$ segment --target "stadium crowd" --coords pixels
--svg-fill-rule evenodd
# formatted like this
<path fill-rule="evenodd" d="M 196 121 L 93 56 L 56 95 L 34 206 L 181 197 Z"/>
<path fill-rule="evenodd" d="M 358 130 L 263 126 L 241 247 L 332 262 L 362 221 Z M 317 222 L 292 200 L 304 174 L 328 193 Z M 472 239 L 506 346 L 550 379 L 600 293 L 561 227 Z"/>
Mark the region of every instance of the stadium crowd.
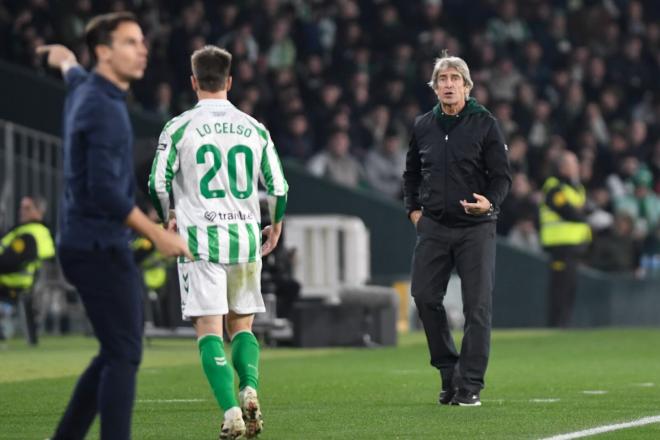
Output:
<path fill-rule="evenodd" d="M 282 156 L 305 163 L 311 172 L 345 185 L 367 187 L 393 198 L 401 197 L 401 176 L 409 131 L 415 116 L 431 109 L 437 99 L 427 84 L 436 58 L 444 48 L 468 61 L 476 87 L 470 93 L 498 118 L 507 138 L 514 179 L 512 190 L 502 209 L 497 231 L 515 244 L 539 252 L 538 208 L 542 198 L 541 185 L 552 172 L 553 161 L 566 148 L 579 155 L 581 180 L 588 190 L 589 223 L 596 234 L 588 260 L 593 267 L 614 272 L 660 272 L 660 82 L 660 2 L 649 0 L 474 0 L 468 8 L 462 0 L 314 0 L 219 1 L 215 0 L 61 0 L 0 0 L 0 58 L 45 71 L 43 61 L 34 55 L 34 47 L 45 42 L 61 42 L 73 48 L 84 64 L 90 60 L 81 38 L 86 21 L 96 13 L 123 10 L 136 12 L 143 24 L 150 51 L 150 62 L 145 77 L 132 91 L 133 103 L 166 119 L 192 106 L 195 99 L 189 85 L 189 53 L 209 42 L 226 48 L 234 55 L 234 84 L 229 97 L 238 107 L 266 123 Z"/>

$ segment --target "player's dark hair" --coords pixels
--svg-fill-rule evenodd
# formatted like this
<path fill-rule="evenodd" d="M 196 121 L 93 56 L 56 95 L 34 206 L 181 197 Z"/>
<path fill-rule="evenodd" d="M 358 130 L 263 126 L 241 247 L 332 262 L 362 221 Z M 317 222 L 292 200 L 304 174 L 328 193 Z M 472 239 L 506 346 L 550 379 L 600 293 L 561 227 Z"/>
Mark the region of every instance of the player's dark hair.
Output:
<path fill-rule="evenodd" d="M 209 92 L 216 92 L 225 89 L 227 79 L 230 73 L 232 56 L 229 52 L 216 46 L 208 45 L 195 51 L 191 57 L 192 74 L 196 79 L 198 85 L 201 90 Z"/>
<path fill-rule="evenodd" d="M 101 45 L 111 46 L 112 42 L 112 34 L 123 22 L 128 22 L 139 23 L 136 17 L 133 13 L 127 12 L 115 12 L 96 16 L 89 21 L 85 29 L 85 41 L 90 55 L 95 63 L 97 60 L 95 50 L 96 46 Z"/>

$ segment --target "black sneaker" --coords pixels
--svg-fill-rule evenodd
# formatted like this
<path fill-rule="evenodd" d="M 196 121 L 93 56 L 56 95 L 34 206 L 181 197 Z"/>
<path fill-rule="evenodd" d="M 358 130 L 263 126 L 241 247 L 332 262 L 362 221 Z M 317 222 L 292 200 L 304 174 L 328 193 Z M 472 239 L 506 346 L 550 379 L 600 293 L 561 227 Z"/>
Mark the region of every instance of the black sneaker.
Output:
<path fill-rule="evenodd" d="M 440 405 L 449 405 L 452 401 L 457 391 L 456 388 L 451 387 L 453 388 L 445 389 L 441 390 L 438 401 Z"/>
<path fill-rule="evenodd" d="M 451 401 L 451 405 L 462 406 L 481 406 L 479 392 L 474 392 L 467 390 L 463 389 L 459 389 L 453 397 Z"/>

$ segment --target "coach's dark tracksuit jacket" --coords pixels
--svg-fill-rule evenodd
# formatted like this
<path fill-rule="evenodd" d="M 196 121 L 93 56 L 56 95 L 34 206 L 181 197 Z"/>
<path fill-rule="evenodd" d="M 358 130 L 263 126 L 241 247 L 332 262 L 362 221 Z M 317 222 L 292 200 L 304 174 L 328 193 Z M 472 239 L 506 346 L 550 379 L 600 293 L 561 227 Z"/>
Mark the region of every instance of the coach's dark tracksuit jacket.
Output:
<path fill-rule="evenodd" d="M 462 226 L 496 220 L 499 208 L 509 189 L 511 180 L 504 139 L 495 118 L 473 98 L 469 98 L 464 109 L 457 116 L 443 115 L 438 104 L 432 111 L 418 117 L 415 122 L 407 156 L 404 178 L 404 191 L 405 205 L 409 213 L 422 208 L 425 216 L 447 226 Z M 459 202 L 463 200 L 474 201 L 473 193 L 484 195 L 495 207 L 491 216 L 475 216 L 466 214 Z"/>
<path fill-rule="evenodd" d="M 404 184 L 405 205 L 408 212 L 421 209 L 423 214 L 416 226 L 417 240 L 413 259 L 411 291 L 424 327 L 431 357 L 431 364 L 440 370 L 444 389 L 455 388 L 476 392 L 483 388 L 490 347 L 491 299 L 494 277 L 495 249 L 495 222 L 500 206 L 510 188 L 511 180 L 505 142 L 495 118 L 473 98 L 469 98 L 463 110 L 457 116 L 443 114 L 439 106 L 416 119 L 407 156 Z M 443 301 L 450 275 L 455 267 L 461 280 L 465 319 L 465 330 L 460 357 L 451 336 Z M 492 203 L 493 211 L 482 215 L 468 215 L 460 204 L 461 200 L 474 201 L 473 193 L 482 194 Z"/>

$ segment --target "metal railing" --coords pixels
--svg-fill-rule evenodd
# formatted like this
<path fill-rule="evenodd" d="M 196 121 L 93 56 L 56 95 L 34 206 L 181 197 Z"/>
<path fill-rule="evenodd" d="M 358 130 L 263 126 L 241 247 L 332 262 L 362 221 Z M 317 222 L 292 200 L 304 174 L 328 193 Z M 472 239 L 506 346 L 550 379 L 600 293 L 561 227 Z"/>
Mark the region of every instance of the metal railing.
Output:
<path fill-rule="evenodd" d="M 48 207 L 44 221 L 52 227 L 56 226 L 59 201 L 62 185 L 62 143 L 60 138 L 7 121 L 0 120 L 0 182 L 1 186 L 0 195 L 0 230 L 6 230 L 16 224 L 20 199 L 26 195 L 39 195 L 45 198 L 48 203 Z"/>

